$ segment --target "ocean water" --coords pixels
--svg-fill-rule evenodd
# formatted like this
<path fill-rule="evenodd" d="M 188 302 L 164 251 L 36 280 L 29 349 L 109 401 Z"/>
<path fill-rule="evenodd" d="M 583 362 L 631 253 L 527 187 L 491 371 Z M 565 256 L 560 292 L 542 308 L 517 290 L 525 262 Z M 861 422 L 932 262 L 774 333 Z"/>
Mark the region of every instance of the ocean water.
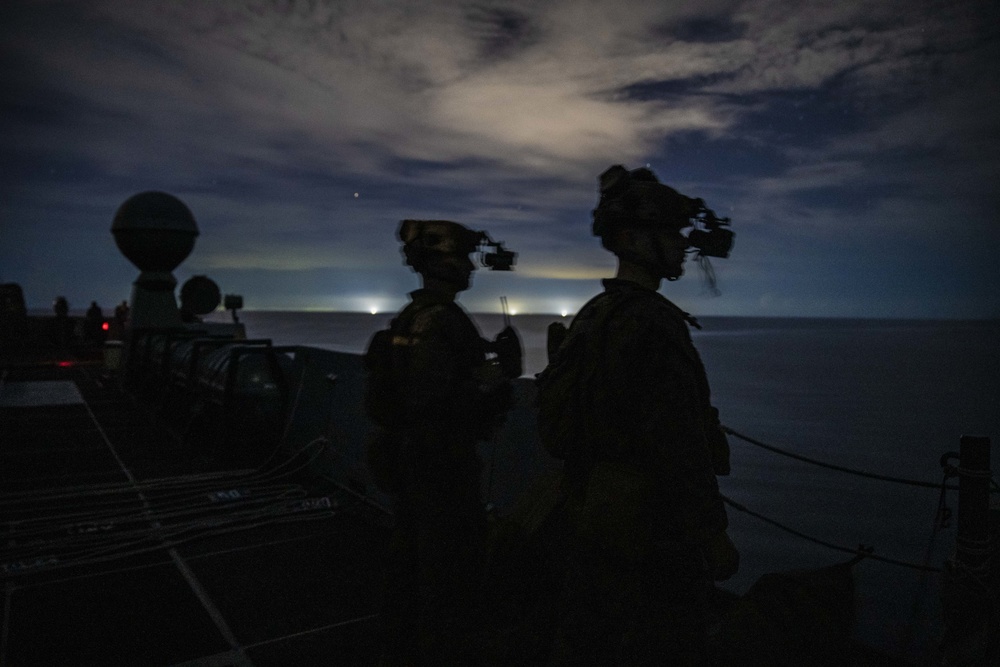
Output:
<path fill-rule="evenodd" d="M 974 322 L 946 321 L 705 318 L 693 337 L 706 366 L 716 405 L 725 425 L 752 438 L 812 458 L 868 472 L 930 482 L 941 482 L 940 455 L 958 449 L 961 435 L 984 435 L 993 438 L 992 459 L 1000 460 L 1000 321 Z M 731 438 L 732 474 L 719 480 L 722 492 L 740 504 L 803 533 L 846 548 L 868 545 L 880 556 L 917 564 L 941 565 L 954 551 L 955 527 L 933 531 L 939 491 L 872 480 L 800 462 Z M 854 567 L 858 588 L 858 637 L 886 651 L 918 660 L 932 656 L 941 629 L 938 576 L 869 559 Z M 741 571 L 724 586 L 740 594 L 766 572 L 816 568 L 849 560 L 850 556 L 792 535 L 730 507 L 730 535 L 742 554 Z M 241 312 L 250 336 L 270 338 L 277 344 L 304 344 L 343 352 L 362 353 L 374 331 L 387 326 L 392 314 L 301 312 Z M 553 321 L 571 321 L 558 316 L 518 315 L 511 318 L 525 346 L 526 377 L 544 368 L 546 327 Z M 490 339 L 505 326 L 501 314 L 473 315 L 484 336 Z M 948 492 L 946 505 L 957 512 L 957 492 Z M 211 319 L 225 320 L 229 314 L 215 313 Z"/>

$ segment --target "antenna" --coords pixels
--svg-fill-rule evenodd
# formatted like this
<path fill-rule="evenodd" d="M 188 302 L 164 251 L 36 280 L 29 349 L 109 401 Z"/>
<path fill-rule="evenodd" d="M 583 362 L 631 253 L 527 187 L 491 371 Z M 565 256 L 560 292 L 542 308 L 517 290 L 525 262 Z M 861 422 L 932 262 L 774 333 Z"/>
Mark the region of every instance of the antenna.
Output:
<path fill-rule="evenodd" d="M 501 296 L 500 299 L 501 304 L 505 327 L 510 327 L 510 318 L 506 296 Z"/>

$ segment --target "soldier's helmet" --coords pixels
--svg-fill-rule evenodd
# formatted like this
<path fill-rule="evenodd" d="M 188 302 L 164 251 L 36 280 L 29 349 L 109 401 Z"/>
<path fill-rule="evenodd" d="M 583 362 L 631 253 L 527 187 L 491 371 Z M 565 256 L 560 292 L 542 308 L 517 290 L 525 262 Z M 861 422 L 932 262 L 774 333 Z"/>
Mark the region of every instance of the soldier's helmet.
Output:
<path fill-rule="evenodd" d="M 397 234 L 399 239 L 403 244 L 403 253 L 406 263 L 418 271 L 427 262 L 443 256 L 452 255 L 468 255 L 476 251 L 482 236 L 481 232 L 471 230 L 456 222 L 445 220 L 418 220 L 408 219 L 402 221 Z"/>
<path fill-rule="evenodd" d="M 602 239 L 615 229 L 625 227 L 665 227 L 679 231 L 692 225 L 691 219 L 698 211 L 698 201 L 690 198 L 662 183 L 649 168 L 640 168 L 629 171 L 621 165 L 613 165 L 599 176 L 600 198 L 597 206 L 593 211 L 592 233 Z"/>

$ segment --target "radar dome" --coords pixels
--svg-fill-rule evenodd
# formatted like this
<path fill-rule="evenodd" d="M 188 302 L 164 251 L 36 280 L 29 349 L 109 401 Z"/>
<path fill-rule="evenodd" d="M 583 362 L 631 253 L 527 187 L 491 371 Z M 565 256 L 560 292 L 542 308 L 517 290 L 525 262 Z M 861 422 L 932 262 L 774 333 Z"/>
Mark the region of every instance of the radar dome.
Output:
<path fill-rule="evenodd" d="M 180 292 L 181 308 L 197 315 L 205 315 L 215 310 L 221 302 L 221 292 L 217 284 L 207 276 L 198 275 L 190 278 L 182 286 Z"/>
<path fill-rule="evenodd" d="M 189 255 L 194 246 L 195 238 L 199 233 L 194 217 L 189 208 L 177 198 L 164 192 L 150 191 L 133 195 L 122 204 L 115 214 L 111 230 L 120 251 L 141 271 L 162 272 L 171 272 Z"/>

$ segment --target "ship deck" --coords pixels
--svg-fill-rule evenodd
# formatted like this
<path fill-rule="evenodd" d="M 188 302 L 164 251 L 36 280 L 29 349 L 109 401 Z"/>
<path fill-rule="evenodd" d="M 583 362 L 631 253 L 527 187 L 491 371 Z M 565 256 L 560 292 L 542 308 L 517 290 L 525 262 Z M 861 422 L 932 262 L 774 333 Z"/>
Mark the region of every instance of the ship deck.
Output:
<path fill-rule="evenodd" d="M 391 517 L 357 473 L 366 427 L 360 410 L 335 408 L 359 405 L 363 374 L 359 357 L 298 347 L 294 377 L 295 397 L 286 431 L 276 440 L 234 437 L 241 424 L 192 423 L 175 393 L 154 385 L 138 392 L 120 390 L 121 378 L 105 369 L 101 361 L 17 360 L 0 365 L 0 530 L 4 531 L 0 560 L 3 594 L 0 666 L 94 665 L 375 665 L 379 656 L 378 614 Z M 784 612 L 759 627 L 772 630 L 755 638 L 736 634 L 731 664 L 742 664 L 748 646 L 777 651 L 804 650 L 803 638 L 818 637 L 824 641 L 810 648 L 808 664 L 902 665 L 904 661 L 855 642 L 837 636 L 824 597 L 810 598 L 831 583 L 822 578 L 820 588 L 803 587 L 802 627 L 790 629 Z M 544 463 L 523 454 L 494 458 L 510 463 L 497 469 L 496 495 L 508 507 Z M 524 413 L 511 418 L 510 439 L 527 441 L 531 420 Z M 530 410 L 528 395 L 519 397 L 516 410 Z M 719 604 L 732 605 L 736 596 L 725 594 Z"/>
<path fill-rule="evenodd" d="M 387 515 L 341 486 L 309 474 L 310 448 L 251 468 L 210 466 L 183 433 L 166 427 L 161 414 L 123 393 L 98 362 L 19 364 L 0 371 L 0 506 L 4 535 L 1 562 L 4 585 L 0 665 L 203 665 L 376 664 L 376 628 L 382 556 L 388 539 Z"/>

